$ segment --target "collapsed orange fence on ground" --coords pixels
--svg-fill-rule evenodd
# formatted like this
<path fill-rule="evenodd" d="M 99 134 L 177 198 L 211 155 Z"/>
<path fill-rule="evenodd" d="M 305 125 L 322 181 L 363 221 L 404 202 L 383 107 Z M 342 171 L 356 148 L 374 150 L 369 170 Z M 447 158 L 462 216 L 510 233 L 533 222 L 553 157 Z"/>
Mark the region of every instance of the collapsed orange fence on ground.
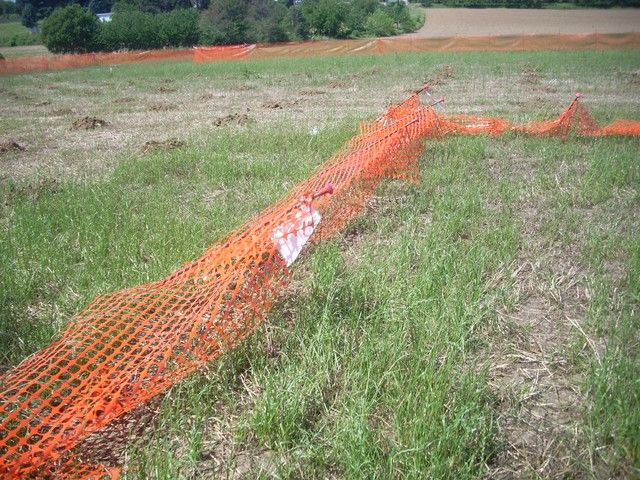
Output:
<path fill-rule="evenodd" d="M 290 194 L 208 249 L 201 257 L 187 264 L 164 279 L 96 298 L 85 310 L 76 315 L 55 341 L 0 377 L 0 477 L 5 478 L 47 477 L 70 478 L 118 477 L 117 469 L 78 462 L 78 443 L 164 391 L 244 340 L 262 322 L 290 278 L 289 266 L 296 257 L 282 247 L 284 237 L 319 242 L 332 237 L 363 211 L 365 204 L 384 178 L 419 181 L 418 163 L 424 147 L 424 139 L 449 134 L 479 134 L 498 135 L 508 132 L 565 137 L 571 133 L 590 136 L 617 135 L 640 135 L 640 121 L 621 121 L 599 128 L 578 97 L 554 120 L 515 125 L 497 118 L 443 115 L 421 102 L 422 89 L 372 122 L 362 124 L 359 134 L 309 178 L 293 189 Z"/>
<path fill-rule="evenodd" d="M 193 61 L 197 63 L 249 59 L 255 60 L 280 58 L 353 55 L 370 55 L 414 52 L 529 51 L 557 50 L 562 51 L 628 49 L 640 49 L 640 33 L 611 34 L 591 33 L 587 34 L 539 34 L 535 35 L 422 38 L 408 36 L 371 39 L 305 41 L 280 43 L 205 47 L 177 50 L 168 49 L 139 52 L 96 53 L 12 58 L 0 60 L 0 74 L 24 73 L 32 71 L 75 68 L 99 65 L 112 65 L 164 61 Z"/>

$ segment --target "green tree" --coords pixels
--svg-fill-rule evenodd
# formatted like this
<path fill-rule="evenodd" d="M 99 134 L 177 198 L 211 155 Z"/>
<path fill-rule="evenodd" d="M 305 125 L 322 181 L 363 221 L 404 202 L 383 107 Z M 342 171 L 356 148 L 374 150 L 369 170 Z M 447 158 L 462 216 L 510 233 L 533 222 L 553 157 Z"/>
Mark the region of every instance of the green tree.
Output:
<path fill-rule="evenodd" d="M 198 11 L 192 8 L 190 9 L 180 9 L 157 15 L 155 19 L 157 26 L 157 32 L 160 32 L 162 39 L 162 46 L 167 47 L 191 47 L 199 43 Z"/>
<path fill-rule="evenodd" d="M 378 9 L 366 19 L 365 28 L 366 33 L 370 36 L 378 37 L 391 36 L 396 34 L 396 28 L 394 19 L 387 13 L 381 9 Z"/>
<path fill-rule="evenodd" d="M 87 8 L 94 14 L 111 12 L 113 7 L 113 0 L 90 0 L 87 5 Z"/>
<path fill-rule="evenodd" d="M 375 12 L 379 7 L 379 2 L 376 0 L 354 0 L 351 4 L 346 22 L 351 35 L 354 36 L 358 36 L 364 33 L 366 20 L 368 16 Z"/>
<path fill-rule="evenodd" d="M 340 0 L 304 0 L 302 3 L 302 11 L 310 27 L 311 32 L 316 35 L 340 38 L 348 36 L 350 32 L 346 23 L 349 13 L 349 9 L 346 3 Z"/>
<path fill-rule="evenodd" d="M 201 14 L 200 21 L 200 26 L 202 33 L 201 42 L 207 44 L 239 44 L 250 41 L 248 15 L 249 11 L 247 2 L 242 0 L 212 0 L 208 9 Z"/>
<path fill-rule="evenodd" d="M 294 38 L 301 39 L 308 39 L 310 35 L 310 27 L 300 5 L 292 5 L 289 9 L 287 23 L 289 30 Z"/>
<path fill-rule="evenodd" d="M 163 46 L 164 41 L 163 37 L 159 34 L 158 24 L 155 20 L 152 14 L 143 12 L 132 7 L 119 4 L 115 10 L 111 21 L 102 25 L 98 37 L 99 50 L 114 51 L 125 49 L 138 50 L 160 48 Z"/>
<path fill-rule="evenodd" d="M 253 34 L 250 40 L 254 42 L 281 42 L 289 39 L 287 28 L 287 21 L 288 11 L 286 6 L 282 3 L 271 0 L 250 0 L 248 9 L 250 30 Z"/>
<path fill-rule="evenodd" d="M 52 15 L 43 21 L 42 26 L 42 38 L 45 45 L 51 52 L 58 53 L 78 53 L 91 51 L 95 48 L 97 34 L 100 27 L 99 22 L 95 15 L 90 12 L 83 9 L 78 4 L 73 4 L 66 7 L 54 11 Z"/>
<path fill-rule="evenodd" d="M 16 9 L 16 4 L 10 1 L 6 1 L 2 0 L 4 1 L 0 1 L 0 14 L 14 14 L 18 12 L 17 7 Z"/>
<path fill-rule="evenodd" d="M 37 26 L 37 17 L 35 9 L 31 3 L 26 3 L 23 8 L 21 18 L 22 24 L 27 28 L 31 29 Z"/>

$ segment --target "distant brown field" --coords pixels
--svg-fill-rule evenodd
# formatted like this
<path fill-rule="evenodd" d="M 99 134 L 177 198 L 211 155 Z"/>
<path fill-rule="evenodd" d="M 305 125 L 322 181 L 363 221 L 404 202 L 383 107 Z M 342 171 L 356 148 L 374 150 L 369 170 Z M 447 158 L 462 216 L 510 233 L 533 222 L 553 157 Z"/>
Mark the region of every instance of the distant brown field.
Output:
<path fill-rule="evenodd" d="M 424 26 L 417 32 L 410 35 L 430 38 L 458 36 L 493 35 L 548 34 L 607 33 L 627 33 L 640 31 L 640 9 L 614 9 L 610 10 L 596 9 L 554 10 L 510 9 L 465 9 L 435 8 L 426 10 L 426 20 Z"/>

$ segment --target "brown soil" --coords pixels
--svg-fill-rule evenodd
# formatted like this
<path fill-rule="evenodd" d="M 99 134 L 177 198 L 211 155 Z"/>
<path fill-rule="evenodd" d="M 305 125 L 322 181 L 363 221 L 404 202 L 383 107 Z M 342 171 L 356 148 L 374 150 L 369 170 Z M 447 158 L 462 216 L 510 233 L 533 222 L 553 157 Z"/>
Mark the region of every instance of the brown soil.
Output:
<path fill-rule="evenodd" d="M 349 86 L 349 84 L 347 81 L 339 80 L 337 81 L 331 82 L 329 85 L 330 88 L 345 88 Z"/>
<path fill-rule="evenodd" d="M 486 479 L 541 478 L 550 479 L 573 478 L 587 448 L 580 444 L 579 426 L 584 410 L 584 394 L 579 388 L 585 381 L 571 357 L 568 346 L 577 332 L 582 332 L 588 300 L 585 269 L 573 247 L 550 246 L 541 232 L 547 215 L 545 192 L 532 191 L 530 195 L 517 202 L 517 214 L 522 227 L 524 243 L 514 264 L 507 267 L 495 278 L 496 285 L 512 285 L 515 306 L 498 310 L 495 329 L 487 339 L 487 347 L 480 353 L 489 363 L 489 385 L 497 400 L 499 437 L 505 442 L 504 448 L 490 464 Z M 522 179 L 532 183 L 539 166 L 537 160 L 514 156 L 491 166 L 495 178 Z"/>
<path fill-rule="evenodd" d="M 24 151 L 26 150 L 26 146 L 18 143 L 14 141 L 7 141 L 9 142 L 0 143 L 0 154 L 8 153 L 13 152 L 19 152 Z"/>
<path fill-rule="evenodd" d="M 426 10 L 426 20 L 424 26 L 417 32 L 409 36 L 428 38 L 463 36 L 545 34 L 607 33 L 627 33 L 640 31 L 640 9 L 614 9 L 610 10 L 590 9 L 579 10 L 497 9 L 436 8 Z"/>
<path fill-rule="evenodd" d="M 178 109 L 177 105 L 169 103 L 159 103 L 153 105 L 149 107 L 148 111 L 153 112 L 162 112 L 174 110 Z"/>
<path fill-rule="evenodd" d="M 114 103 L 119 104 L 124 104 L 133 102 L 135 100 L 131 97 L 121 97 L 114 100 Z"/>
<path fill-rule="evenodd" d="M 445 65 L 438 71 L 437 71 L 433 79 L 429 81 L 429 84 L 433 86 L 440 86 L 455 78 L 454 68 L 450 65 Z"/>
<path fill-rule="evenodd" d="M 157 150 L 172 150 L 184 146 L 185 142 L 176 138 L 172 138 L 164 141 L 158 141 L 152 140 L 145 143 L 141 151 L 146 154 L 153 152 Z"/>
<path fill-rule="evenodd" d="M 300 95 L 307 96 L 324 95 L 328 93 L 325 91 L 320 90 L 316 90 L 310 89 L 312 90 L 304 90 L 300 91 Z"/>
<path fill-rule="evenodd" d="M 214 100 L 218 98 L 224 98 L 224 96 L 222 95 L 217 95 L 210 93 L 201 95 L 199 99 L 203 101 L 209 101 Z"/>
<path fill-rule="evenodd" d="M 62 108 L 60 109 L 56 109 L 52 111 L 51 110 L 51 115 L 54 116 L 64 116 L 68 115 L 73 114 L 73 110 L 70 108 Z"/>
<path fill-rule="evenodd" d="M 529 64 L 524 64 L 522 69 L 520 81 L 521 83 L 529 85 L 538 85 L 541 81 L 540 75 L 536 69 Z"/>
<path fill-rule="evenodd" d="M 293 107 L 299 103 L 299 100 L 292 100 L 290 101 L 283 100 L 279 101 L 272 101 L 264 102 L 260 105 L 264 108 L 271 109 L 281 109 Z"/>
<path fill-rule="evenodd" d="M 217 127 L 226 126 L 243 126 L 254 121 L 246 114 L 233 113 L 223 117 L 218 118 L 214 120 L 213 125 Z"/>
<path fill-rule="evenodd" d="M 177 91 L 178 90 L 174 88 L 161 86 L 155 91 L 158 93 L 173 93 Z"/>
<path fill-rule="evenodd" d="M 71 130 L 91 130 L 109 125 L 109 122 L 95 117 L 86 116 L 86 117 L 74 121 L 71 127 Z"/>

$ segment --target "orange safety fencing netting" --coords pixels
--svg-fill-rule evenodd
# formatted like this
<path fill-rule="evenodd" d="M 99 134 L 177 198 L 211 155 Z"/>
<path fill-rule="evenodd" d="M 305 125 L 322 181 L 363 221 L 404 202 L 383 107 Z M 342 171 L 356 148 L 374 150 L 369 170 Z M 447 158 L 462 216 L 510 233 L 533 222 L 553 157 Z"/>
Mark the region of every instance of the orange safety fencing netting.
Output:
<path fill-rule="evenodd" d="M 423 38 L 410 36 L 389 38 L 367 39 L 306 41 L 264 44 L 200 47 L 182 50 L 156 50 L 144 52 L 118 52 L 12 58 L 0 61 L 0 74 L 21 73 L 40 70 L 75 68 L 94 65 L 105 65 L 172 60 L 203 62 L 250 59 L 272 59 L 277 58 L 401 53 L 406 52 L 433 52 L 438 51 L 459 52 L 482 51 L 532 51 L 555 50 L 574 51 L 583 50 L 640 49 L 640 33 L 608 34 L 590 33 L 586 34 L 540 34 L 532 35 Z"/>
<path fill-rule="evenodd" d="M 19 57 L 0 60 L 0 74 L 24 73 L 33 71 L 67 69 L 78 68 L 90 66 L 156 62 L 163 61 L 190 61 L 194 55 L 192 49 L 163 49 L 159 50 L 124 52 L 106 52 L 79 54 L 72 54 L 44 56 Z"/>
<path fill-rule="evenodd" d="M 256 48 L 256 45 L 233 45 L 231 46 L 201 47 L 193 47 L 193 61 L 198 63 L 214 61 L 235 60 L 245 59 L 249 53 Z"/>
<path fill-rule="evenodd" d="M 318 241 L 332 237 L 363 211 L 366 202 L 384 177 L 418 182 L 418 161 L 424 148 L 423 139 L 448 134 L 499 134 L 509 131 L 538 135 L 566 136 L 571 130 L 583 135 L 640 134 L 640 122 L 621 121 L 599 129 L 577 97 L 559 117 L 551 121 L 516 125 L 498 119 L 441 115 L 420 102 L 421 89 L 399 105 L 390 108 L 374 122 L 361 124 L 360 134 L 349 141 L 342 150 L 284 198 L 254 218 L 165 279 L 99 297 L 75 317 L 55 341 L 0 377 L 0 477 L 11 478 L 54 476 L 61 478 L 117 477 L 117 470 L 78 462 L 76 447 L 82 440 L 161 393 L 246 338 L 265 317 L 290 277 L 289 267 L 307 239 Z"/>

